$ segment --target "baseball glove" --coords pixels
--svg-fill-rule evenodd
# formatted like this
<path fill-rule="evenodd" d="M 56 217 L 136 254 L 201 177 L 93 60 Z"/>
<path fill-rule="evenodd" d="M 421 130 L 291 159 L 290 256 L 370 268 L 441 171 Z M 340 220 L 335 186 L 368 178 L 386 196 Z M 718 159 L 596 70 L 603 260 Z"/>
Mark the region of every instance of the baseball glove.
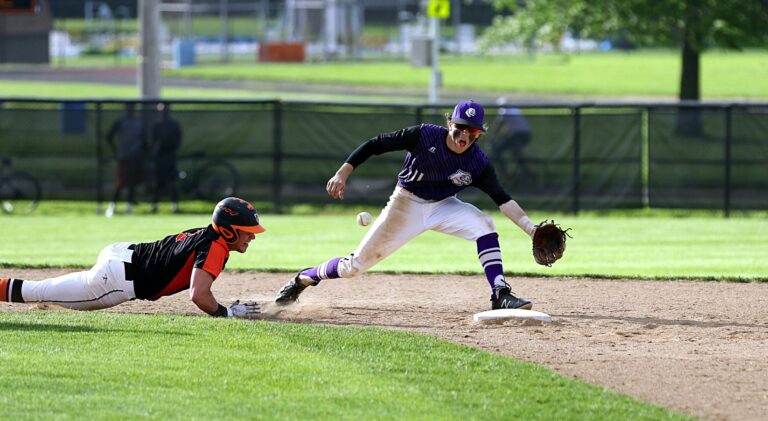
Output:
<path fill-rule="evenodd" d="M 536 226 L 533 238 L 533 244 L 532 251 L 534 259 L 539 265 L 550 266 L 562 257 L 566 247 L 566 238 L 571 236 L 566 232 L 571 228 L 562 230 L 559 225 L 555 224 L 554 220 L 550 221 L 545 220 Z"/>

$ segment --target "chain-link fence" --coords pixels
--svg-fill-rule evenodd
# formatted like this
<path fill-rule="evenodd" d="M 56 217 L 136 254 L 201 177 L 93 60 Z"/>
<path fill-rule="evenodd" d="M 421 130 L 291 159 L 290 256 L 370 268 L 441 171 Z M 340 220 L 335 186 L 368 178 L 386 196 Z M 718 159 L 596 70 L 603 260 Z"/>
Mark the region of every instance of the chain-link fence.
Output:
<path fill-rule="evenodd" d="M 622 208 L 677 208 L 737 210 L 768 209 L 768 104 L 551 104 L 487 109 L 488 133 L 478 142 L 491 158 L 503 186 L 526 208 L 571 211 Z M 271 203 L 275 211 L 296 203 L 332 203 L 324 189 L 327 180 L 357 145 L 378 134 L 421 123 L 445 124 L 444 115 L 452 106 L 357 104 L 262 101 L 178 101 L 170 104 L 170 115 L 181 128 L 181 145 L 177 152 L 182 199 L 217 200 L 221 195 L 234 194 Z M 5 99 L 0 108 L 0 156 L 9 160 L 14 170 L 28 173 L 38 179 L 44 200 L 66 199 L 108 202 L 117 172 L 117 151 L 122 133 L 114 124 L 126 116 L 126 104 L 132 104 L 142 132 L 140 201 L 148 201 L 154 188 L 157 144 L 155 125 L 162 119 L 154 101 L 78 101 Z M 383 204 L 393 188 L 405 153 L 394 152 L 371 158 L 351 176 L 345 202 L 352 204 Z M 481 191 L 470 188 L 461 194 L 481 206 L 492 207 L 492 202 Z"/>

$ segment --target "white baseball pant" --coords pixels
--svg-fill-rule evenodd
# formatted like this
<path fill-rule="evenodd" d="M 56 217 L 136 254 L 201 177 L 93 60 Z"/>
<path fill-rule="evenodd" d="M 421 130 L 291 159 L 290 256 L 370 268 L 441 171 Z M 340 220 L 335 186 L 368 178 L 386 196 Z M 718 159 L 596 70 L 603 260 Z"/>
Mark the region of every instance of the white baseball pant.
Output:
<path fill-rule="evenodd" d="M 25 302 L 50 302 L 68 308 L 78 310 L 97 310 L 111 307 L 136 298 L 132 281 L 126 281 L 124 262 L 131 262 L 133 250 L 128 249 L 129 243 L 115 243 L 104 248 L 100 253 L 95 264 L 90 270 L 72 273 L 40 281 L 26 281 L 22 284 L 21 293 Z"/>
<path fill-rule="evenodd" d="M 425 200 L 398 186 L 390 197 L 389 201 L 354 252 L 340 261 L 338 265 L 338 274 L 343 278 L 353 277 L 363 273 L 420 234 L 429 230 L 440 232 L 473 241 L 485 235 L 496 232 L 496 228 L 492 218 L 473 205 L 462 201 L 454 196 L 438 201 Z"/>

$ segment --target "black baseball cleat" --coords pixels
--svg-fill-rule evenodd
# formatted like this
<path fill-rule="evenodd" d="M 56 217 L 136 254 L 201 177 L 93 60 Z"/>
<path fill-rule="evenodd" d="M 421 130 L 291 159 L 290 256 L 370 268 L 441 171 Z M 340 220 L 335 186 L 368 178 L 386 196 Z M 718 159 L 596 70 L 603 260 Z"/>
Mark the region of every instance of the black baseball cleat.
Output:
<path fill-rule="evenodd" d="M 496 289 L 496 300 L 491 296 L 492 308 L 493 310 L 500 309 L 524 309 L 529 310 L 533 307 L 531 301 L 515 296 L 508 285 Z"/>
<path fill-rule="evenodd" d="M 298 297 L 309 285 L 306 285 L 301 281 L 300 276 L 302 270 L 288 283 L 281 288 L 275 301 L 276 304 L 281 305 L 287 305 L 292 304 L 297 301 Z"/>

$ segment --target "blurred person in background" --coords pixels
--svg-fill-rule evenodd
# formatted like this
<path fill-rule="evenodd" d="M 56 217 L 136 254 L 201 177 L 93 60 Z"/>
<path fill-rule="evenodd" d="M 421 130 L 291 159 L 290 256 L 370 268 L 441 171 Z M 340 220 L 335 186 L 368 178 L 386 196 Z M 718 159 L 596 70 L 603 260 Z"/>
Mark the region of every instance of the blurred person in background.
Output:
<path fill-rule="evenodd" d="M 152 141 L 151 150 L 154 167 L 154 185 L 151 212 L 157 213 L 160 194 L 166 190 L 170 192 L 171 204 L 171 211 L 176 214 L 179 210 L 177 181 L 178 177 L 177 158 L 177 152 L 181 145 L 182 139 L 182 130 L 179 124 L 170 114 L 170 104 L 162 102 L 157 105 L 157 109 L 160 114 L 160 120 L 155 123 L 152 130 Z"/>
<path fill-rule="evenodd" d="M 496 101 L 499 106 L 498 115 L 493 123 L 494 132 L 489 147 L 489 155 L 493 156 L 494 161 L 499 170 L 499 174 L 503 179 L 508 177 L 510 182 L 523 183 L 536 176 L 530 169 L 523 153 L 524 149 L 531 141 L 531 129 L 527 119 L 519 108 L 506 106 L 506 98 L 500 98 Z"/>
<path fill-rule="evenodd" d="M 144 161 L 144 154 L 146 147 L 146 136 L 142 118 L 135 113 L 135 103 L 125 103 L 125 115 L 113 123 L 106 136 L 106 140 L 115 155 L 116 161 L 116 177 L 112 196 L 104 216 L 111 217 L 116 213 L 116 207 L 123 189 L 127 190 L 125 213 L 131 215 L 135 200 L 135 188 L 143 181 Z M 114 139 L 116 136 L 118 141 L 116 146 Z"/>

